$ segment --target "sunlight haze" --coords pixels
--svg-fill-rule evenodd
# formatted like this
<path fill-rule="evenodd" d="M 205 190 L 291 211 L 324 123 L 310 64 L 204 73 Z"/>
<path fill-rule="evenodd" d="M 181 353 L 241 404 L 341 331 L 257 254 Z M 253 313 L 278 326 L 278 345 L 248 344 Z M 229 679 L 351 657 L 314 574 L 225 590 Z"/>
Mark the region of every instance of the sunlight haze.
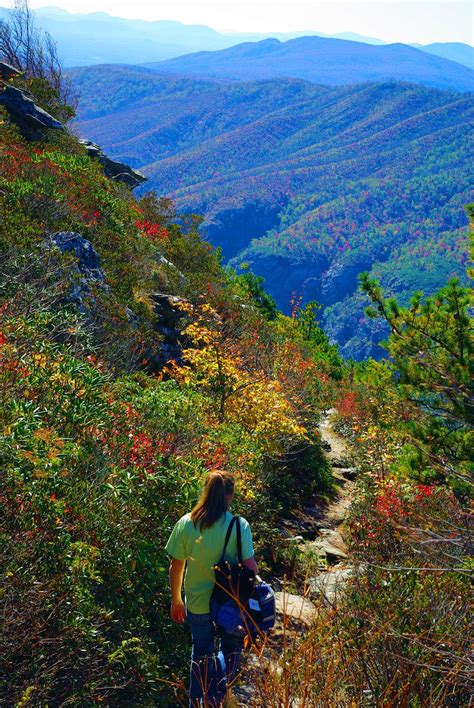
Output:
<path fill-rule="evenodd" d="M 305 30 L 331 34 L 349 31 L 391 42 L 420 43 L 443 42 L 462 42 L 473 44 L 473 7 L 471 3 L 448 0 L 441 2 L 422 1 L 418 2 L 398 1 L 359 2 L 355 0 L 343 2 L 319 2 L 315 0 L 299 0 L 291 3 L 272 0 L 254 0 L 250 2 L 238 2 L 234 0 L 216 0 L 212 2 L 192 2 L 188 0 L 178 0 L 156 3 L 149 0 L 138 0 L 131 4 L 122 0 L 62 0 L 54 5 L 71 12 L 79 13 L 102 12 L 132 19 L 157 20 L 176 20 L 186 24 L 204 24 L 223 32 L 285 32 Z M 45 7 L 44 0 L 31 3 L 34 8 Z"/>

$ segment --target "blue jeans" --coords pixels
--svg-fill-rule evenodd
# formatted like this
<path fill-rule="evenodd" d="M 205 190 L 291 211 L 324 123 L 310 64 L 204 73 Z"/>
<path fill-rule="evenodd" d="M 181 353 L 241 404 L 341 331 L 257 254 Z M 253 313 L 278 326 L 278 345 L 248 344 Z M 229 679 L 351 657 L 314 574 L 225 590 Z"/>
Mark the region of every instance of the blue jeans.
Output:
<path fill-rule="evenodd" d="M 200 705 L 200 699 L 204 699 L 204 705 L 212 705 L 212 701 L 207 701 L 206 686 L 208 671 L 205 659 L 212 658 L 215 654 L 215 637 L 209 614 L 195 614 L 187 610 L 187 620 L 191 630 L 192 640 L 192 647 L 189 690 L 190 704 L 193 708 Z M 225 668 L 228 685 L 232 682 L 236 674 L 242 649 L 243 639 L 223 635 L 220 640 L 219 652 L 217 658 Z"/>

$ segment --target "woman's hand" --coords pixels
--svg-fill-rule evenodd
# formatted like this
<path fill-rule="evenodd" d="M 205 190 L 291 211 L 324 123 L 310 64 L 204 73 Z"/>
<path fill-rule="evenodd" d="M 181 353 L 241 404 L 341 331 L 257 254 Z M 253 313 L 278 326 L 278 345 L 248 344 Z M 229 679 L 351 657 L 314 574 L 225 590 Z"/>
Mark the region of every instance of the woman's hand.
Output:
<path fill-rule="evenodd" d="M 184 624 L 186 617 L 185 611 L 185 607 L 184 602 L 180 601 L 175 603 L 172 603 L 170 612 L 170 616 L 173 621 L 179 624 Z"/>

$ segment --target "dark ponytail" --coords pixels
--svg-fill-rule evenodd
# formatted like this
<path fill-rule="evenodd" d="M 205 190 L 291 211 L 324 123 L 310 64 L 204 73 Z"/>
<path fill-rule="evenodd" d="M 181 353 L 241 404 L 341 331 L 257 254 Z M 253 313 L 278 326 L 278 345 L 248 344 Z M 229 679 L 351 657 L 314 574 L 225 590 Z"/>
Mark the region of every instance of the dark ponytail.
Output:
<path fill-rule="evenodd" d="M 201 530 L 209 528 L 228 510 L 229 502 L 229 497 L 233 494 L 234 488 L 234 478 L 232 474 L 226 471 L 214 470 L 208 474 L 201 497 L 191 512 L 191 519 L 197 529 L 198 524 Z"/>

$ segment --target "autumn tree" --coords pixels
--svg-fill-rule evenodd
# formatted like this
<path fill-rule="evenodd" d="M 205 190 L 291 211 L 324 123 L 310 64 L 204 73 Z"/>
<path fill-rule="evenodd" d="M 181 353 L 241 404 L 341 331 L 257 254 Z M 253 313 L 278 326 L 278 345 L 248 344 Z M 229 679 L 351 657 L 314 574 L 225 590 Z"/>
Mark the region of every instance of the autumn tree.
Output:
<path fill-rule="evenodd" d="M 181 305 L 192 320 L 183 333 L 190 343 L 183 353 L 188 364 L 187 370 L 200 385 L 210 393 L 217 403 L 218 418 L 221 422 L 225 419 L 230 400 L 243 394 L 244 390 L 267 380 L 270 374 L 272 358 L 270 340 L 264 341 L 259 335 L 255 319 L 249 312 L 245 319 L 236 308 L 231 309 L 227 306 L 226 312 L 221 314 L 217 309 L 206 303 L 195 305 L 187 304 Z"/>

